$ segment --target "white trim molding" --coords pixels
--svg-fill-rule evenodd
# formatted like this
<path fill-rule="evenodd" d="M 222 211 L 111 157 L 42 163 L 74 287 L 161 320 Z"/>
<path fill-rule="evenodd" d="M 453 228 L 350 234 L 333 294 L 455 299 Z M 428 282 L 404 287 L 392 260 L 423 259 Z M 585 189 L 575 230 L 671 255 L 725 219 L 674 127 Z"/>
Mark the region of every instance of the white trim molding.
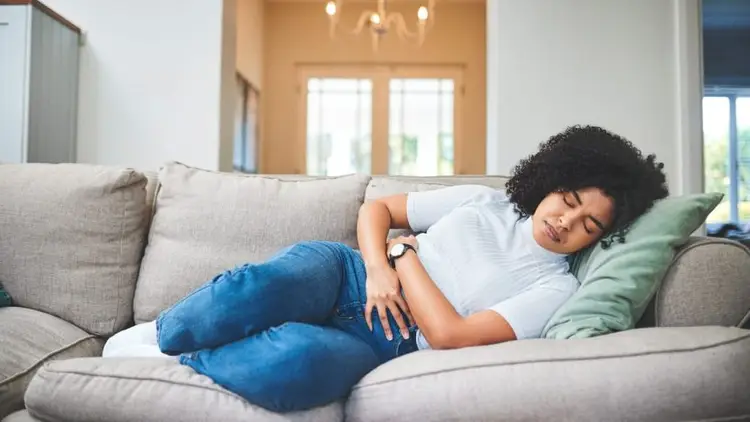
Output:
<path fill-rule="evenodd" d="M 676 82 L 676 99 L 678 104 L 676 120 L 677 128 L 678 174 L 679 186 L 672 187 L 672 194 L 688 194 L 704 192 L 702 107 L 703 89 L 703 69 L 701 0 L 673 0 L 675 15 L 675 40 L 676 52 L 675 69 L 677 77 Z"/>

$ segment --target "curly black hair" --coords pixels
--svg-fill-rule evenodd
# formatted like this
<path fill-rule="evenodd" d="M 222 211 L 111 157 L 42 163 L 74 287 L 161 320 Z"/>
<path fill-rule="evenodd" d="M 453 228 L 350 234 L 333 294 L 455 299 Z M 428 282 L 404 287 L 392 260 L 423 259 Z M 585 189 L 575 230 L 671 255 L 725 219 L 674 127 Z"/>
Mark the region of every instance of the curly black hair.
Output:
<path fill-rule="evenodd" d="M 601 127 L 577 125 L 570 127 L 541 144 L 538 151 L 518 163 L 506 185 L 507 193 L 516 210 L 523 216 L 531 216 L 542 200 L 549 194 L 555 192 L 566 192 L 593 187 L 600 189 L 614 201 L 614 221 L 602 238 L 602 247 L 607 248 L 615 241 L 623 243 L 629 227 L 637 218 L 650 209 L 655 201 L 667 197 L 669 193 L 662 163 L 657 163 L 655 155 L 644 156 L 630 141 Z"/>

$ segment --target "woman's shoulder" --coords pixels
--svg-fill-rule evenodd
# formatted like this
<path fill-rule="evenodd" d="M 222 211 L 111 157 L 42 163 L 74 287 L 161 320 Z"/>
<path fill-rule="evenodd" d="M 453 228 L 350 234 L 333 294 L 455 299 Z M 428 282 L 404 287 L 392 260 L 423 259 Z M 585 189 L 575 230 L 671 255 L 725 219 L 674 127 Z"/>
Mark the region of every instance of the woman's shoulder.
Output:
<path fill-rule="evenodd" d="M 580 282 L 571 271 L 566 261 L 562 261 L 560 262 L 555 262 L 553 266 L 548 273 L 543 279 L 540 284 L 547 288 L 563 291 L 573 294 L 580 286 Z"/>
<path fill-rule="evenodd" d="M 462 189 L 465 189 L 468 195 L 466 196 L 473 202 L 488 202 L 497 203 L 498 201 L 503 202 L 507 202 L 508 200 L 505 189 L 499 189 L 484 185 L 462 185 Z"/>

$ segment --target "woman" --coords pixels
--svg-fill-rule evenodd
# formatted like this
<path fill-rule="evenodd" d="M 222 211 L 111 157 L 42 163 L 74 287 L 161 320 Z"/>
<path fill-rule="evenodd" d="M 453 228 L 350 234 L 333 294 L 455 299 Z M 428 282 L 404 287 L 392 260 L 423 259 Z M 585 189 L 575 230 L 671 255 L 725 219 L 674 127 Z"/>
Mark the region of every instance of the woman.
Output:
<path fill-rule="evenodd" d="M 662 167 L 652 156 L 645 157 L 628 141 L 599 127 L 573 127 L 550 138 L 538 152 L 519 163 L 503 192 L 480 186 L 461 186 L 390 196 L 363 204 L 358 219 L 359 252 L 339 243 L 313 241 L 293 244 L 264 263 L 246 265 L 220 274 L 159 315 L 154 325 L 159 352 L 170 355 L 256 405 L 278 412 L 308 409 L 343 398 L 364 375 L 389 360 L 420 349 L 451 349 L 540 337 L 545 324 L 578 287 L 578 280 L 570 273 L 566 257 L 598 242 L 624 241 L 628 226 L 657 200 L 668 195 Z M 420 235 L 386 240 L 389 229 L 410 229 Z"/>

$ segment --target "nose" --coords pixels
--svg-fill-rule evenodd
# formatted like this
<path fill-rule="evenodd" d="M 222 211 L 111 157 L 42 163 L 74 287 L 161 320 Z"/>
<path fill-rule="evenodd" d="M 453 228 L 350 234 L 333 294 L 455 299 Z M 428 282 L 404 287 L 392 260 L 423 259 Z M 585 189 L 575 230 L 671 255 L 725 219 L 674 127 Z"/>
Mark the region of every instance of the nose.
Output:
<path fill-rule="evenodd" d="M 561 215 L 558 220 L 559 229 L 560 228 L 569 231 L 571 223 L 570 224 L 571 219 L 566 215 Z"/>

